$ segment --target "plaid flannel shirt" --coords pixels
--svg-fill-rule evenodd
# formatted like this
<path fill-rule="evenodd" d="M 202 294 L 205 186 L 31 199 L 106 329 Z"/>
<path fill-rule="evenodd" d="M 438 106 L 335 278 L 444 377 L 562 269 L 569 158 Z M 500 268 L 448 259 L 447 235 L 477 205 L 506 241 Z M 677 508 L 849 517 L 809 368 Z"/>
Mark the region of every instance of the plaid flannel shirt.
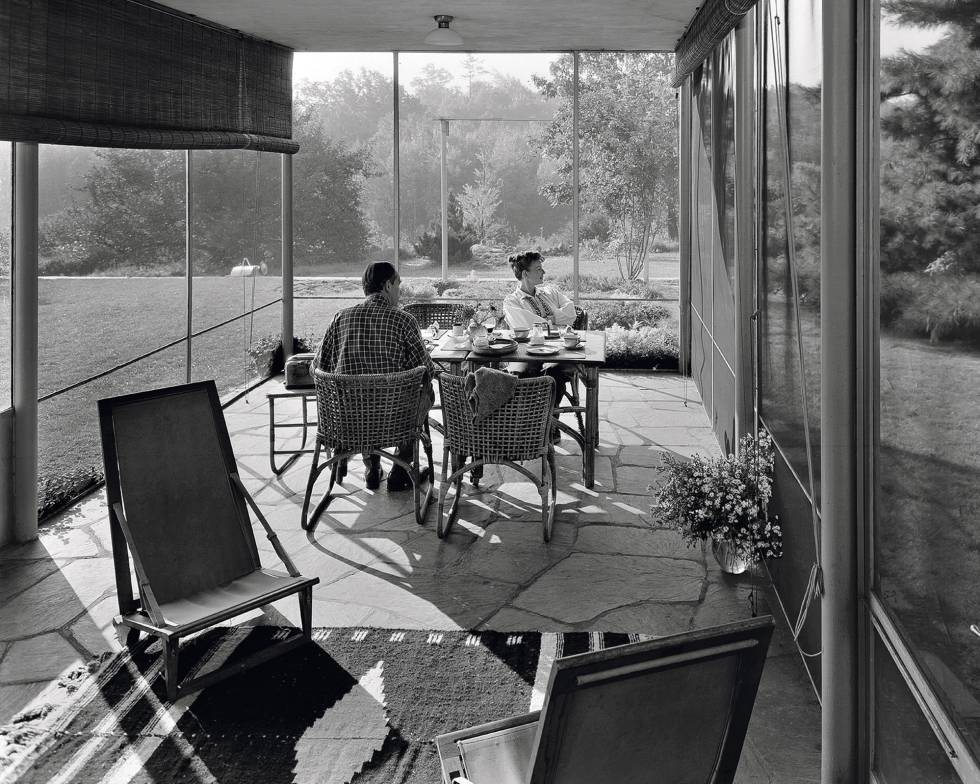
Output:
<path fill-rule="evenodd" d="M 328 328 L 314 357 L 313 366 L 327 372 L 342 374 L 385 374 L 404 371 L 423 365 L 427 370 L 427 378 L 431 379 L 434 374 L 433 363 L 426 350 L 418 323 L 412 315 L 392 307 L 382 293 L 368 295 L 363 303 L 339 311 Z"/>

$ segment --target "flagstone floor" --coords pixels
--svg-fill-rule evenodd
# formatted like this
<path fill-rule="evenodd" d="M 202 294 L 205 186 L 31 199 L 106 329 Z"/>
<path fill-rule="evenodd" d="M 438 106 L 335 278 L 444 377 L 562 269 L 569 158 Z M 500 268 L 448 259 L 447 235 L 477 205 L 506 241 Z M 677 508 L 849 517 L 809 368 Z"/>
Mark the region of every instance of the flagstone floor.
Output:
<path fill-rule="evenodd" d="M 307 455 L 276 478 L 269 467 L 267 392 L 279 387 L 273 381 L 227 408 L 226 417 L 243 478 L 301 573 L 321 577 L 314 591 L 313 625 L 437 629 L 480 628 L 499 630 L 602 630 L 662 635 L 749 617 L 753 581 L 760 611 L 772 613 L 778 623 L 736 781 L 743 784 L 819 782 L 820 709 L 772 589 L 759 577 L 732 577 L 721 572 L 710 555 L 685 546 L 676 533 L 658 528 L 650 513 L 650 485 L 664 454 L 718 454 L 718 448 L 694 384 L 676 375 L 604 371 L 600 383 L 600 444 L 593 490 L 581 485 L 581 457 L 567 437 L 559 447 L 558 509 L 552 542 L 543 544 L 536 488 L 513 471 L 489 466 L 479 488 L 465 484 L 459 521 L 445 541 L 435 534 L 436 504 L 430 506 L 425 526 L 414 523 L 411 492 L 367 491 L 361 465 L 352 463 L 345 485 L 312 532 L 301 531 L 299 517 L 309 466 Z M 96 492 L 41 529 L 35 542 L 0 548 L 0 725 L 43 696 L 43 690 L 68 670 L 98 654 L 119 648 L 110 620 L 116 611 L 112 562 L 104 494 Z M 244 620 L 250 623 L 297 624 L 299 611 L 293 598 Z M 264 565 L 275 566 L 276 557 L 266 538 L 257 534 Z M 297 400 L 276 405 L 284 420 L 298 415 Z M 433 450 L 439 473 L 442 447 L 437 437 Z"/>

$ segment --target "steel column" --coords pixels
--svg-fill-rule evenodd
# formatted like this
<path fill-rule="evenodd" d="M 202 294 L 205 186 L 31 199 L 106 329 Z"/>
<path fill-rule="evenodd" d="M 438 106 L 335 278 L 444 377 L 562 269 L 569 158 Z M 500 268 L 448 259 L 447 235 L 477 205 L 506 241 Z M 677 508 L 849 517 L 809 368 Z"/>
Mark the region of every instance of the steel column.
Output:
<path fill-rule="evenodd" d="M 293 239 L 293 162 L 292 155 L 282 154 L 281 159 L 281 282 L 282 289 L 281 301 L 281 337 L 284 357 L 290 356 L 293 352 L 294 324 L 294 312 Z"/>
<path fill-rule="evenodd" d="M 858 348 L 856 270 L 859 262 L 856 233 L 857 204 L 856 148 L 857 132 L 856 99 L 859 88 L 857 74 L 857 5 L 848 0 L 823 0 L 823 46 L 821 222 L 821 491 L 823 594 L 821 605 L 822 754 L 821 781 L 825 784 L 851 783 L 860 781 L 859 659 L 858 520 L 858 477 L 863 469 L 858 460 Z"/>

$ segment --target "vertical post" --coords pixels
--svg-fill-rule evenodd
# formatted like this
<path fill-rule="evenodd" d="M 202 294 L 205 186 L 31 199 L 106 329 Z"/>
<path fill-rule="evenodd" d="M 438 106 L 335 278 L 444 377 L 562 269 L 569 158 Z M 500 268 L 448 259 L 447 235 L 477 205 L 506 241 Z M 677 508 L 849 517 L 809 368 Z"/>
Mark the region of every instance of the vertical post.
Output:
<path fill-rule="evenodd" d="M 692 134 L 691 121 L 691 78 L 689 75 L 681 85 L 679 97 L 680 104 L 679 119 L 679 187 L 678 200 L 679 289 L 679 372 L 683 375 L 690 375 L 691 317 L 691 276 L 692 272 L 691 245 L 691 220 L 692 168 L 691 164 L 692 150 L 691 138 Z"/>
<path fill-rule="evenodd" d="M 448 281 L 448 173 L 447 152 L 449 129 L 449 123 L 448 119 L 441 119 L 441 126 L 441 245 L 442 267 L 442 281 Z"/>
<path fill-rule="evenodd" d="M 399 52 L 393 52 L 393 171 L 393 263 L 397 270 L 400 266 L 400 160 L 400 98 L 399 75 Z"/>
<path fill-rule="evenodd" d="M 294 333 L 293 222 L 292 155 L 282 154 L 281 159 L 281 232 L 282 284 L 281 337 L 285 358 L 292 354 Z"/>
<path fill-rule="evenodd" d="M 14 541 L 25 542 L 37 536 L 38 424 L 38 145 L 34 143 L 15 143 L 14 148 L 14 217 L 13 300 L 13 341 L 12 352 L 13 378 L 12 393 L 14 413 L 14 476 L 13 480 L 14 508 Z"/>
<path fill-rule="evenodd" d="M 186 309 L 185 332 L 185 382 L 190 383 L 192 379 L 192 363 L 193 359 L 192 348 L 193 316 L 193 165 L 192 150 L 188 149 L 185 153 L 185 262 L 186 296 L 185 301 Z"/>
<path fill-rule="evenodd" d="M 862 605 L 858 582 L 859 521 L 857 491 L 862 465 L 858 460 L 859 437 L 857 410 L 858 393 L 856 269 L 861 262 L 857 250 L 856 96 L 861 88 L 857 77 L 857 5 L 848 0 L 824 0 L 822 45 L 821 250 L 821 556 L 824 591 L 821 604 L 822 783 L 860 781 L 859 736 L 862 727 L 859 717 L 859 611 Z"/>
<path fill-rule="evenodd" d="M 580 294 L 579 273 L 580 253 L 579 240 L 580 181 L 579 162 L 579 51 L 574 51 L 573 57 L 572 143 L 573 173 L 572 229 L 573 257 L 573 299 L 576 305 L 579 303 Z"/>
<path fill-rule="evenodd" d="M 754 30 L 755 24 L 754 11 L 750 10 L 737 26 L 735 33 L 735 64 L 734 75 L 735 97 L 735 282 L 734 300 L 736 324 L 735 345 L 735 424 L 734 441 L 737 446 L 741 435 L 754 430 L 753 399 L 755 364 L 753 360 L 754 332 L 753 328 L 755 251 L 754 168 Z"/>

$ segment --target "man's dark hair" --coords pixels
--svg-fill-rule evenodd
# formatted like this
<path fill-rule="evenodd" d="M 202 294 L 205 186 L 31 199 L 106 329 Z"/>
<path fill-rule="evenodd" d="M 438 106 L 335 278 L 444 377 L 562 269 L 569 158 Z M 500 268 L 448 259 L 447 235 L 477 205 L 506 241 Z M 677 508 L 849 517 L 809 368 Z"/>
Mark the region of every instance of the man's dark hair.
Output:
<path fill-rule="evenodd" d="M 521 280 L 523 274 L 530 266 L 535 261 L 541 261 L 542 257 L 541 253 L 534 251 L 528 251 L 509 256 L 508 261 L 517 280 Z"/>
<path fill-rule="evenodd" d="M 389 262 L 373 262 L 368 264 L 363 274 L 362 281 L 363 290 L 365 295 L 376 293 L 382 291 L 387 282 L 398 277 L 398 273 L 394 265 Z"/>

